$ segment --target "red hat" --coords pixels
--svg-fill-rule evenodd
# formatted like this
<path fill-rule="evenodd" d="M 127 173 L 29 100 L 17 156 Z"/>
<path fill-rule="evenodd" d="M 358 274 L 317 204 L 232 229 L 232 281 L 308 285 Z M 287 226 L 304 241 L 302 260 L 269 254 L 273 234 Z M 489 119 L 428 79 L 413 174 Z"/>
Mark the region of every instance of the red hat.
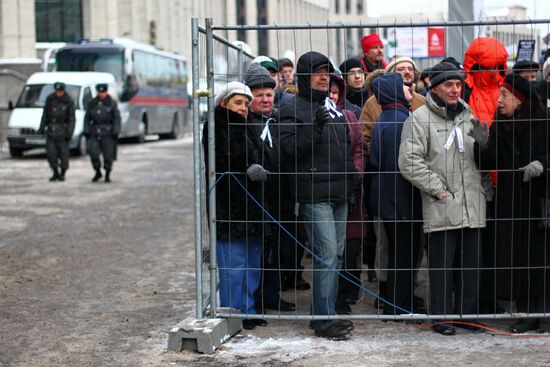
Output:
<path fill-rule="evenodd" d="M 383 46 L 383 44 L 379 36 L 375 33 L 371 33 L 371 34 L 363 36 L 361 40 L 361 44 L 363 51 L 363 53 L 365 53 L 369 50 L 375 46 Z"/>

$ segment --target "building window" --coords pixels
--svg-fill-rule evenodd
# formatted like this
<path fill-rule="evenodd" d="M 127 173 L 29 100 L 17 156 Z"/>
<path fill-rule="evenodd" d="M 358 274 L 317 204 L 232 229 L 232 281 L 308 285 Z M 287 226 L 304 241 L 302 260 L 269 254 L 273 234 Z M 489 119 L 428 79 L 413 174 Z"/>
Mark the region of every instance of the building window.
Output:
<path fill-rule="evenodd" d="M 257 25 L 264 25 L 268 23 L 267 4 L 267 0 L 257 0 Z M 268 55 L 268 30 L 260 29 L 258 32 L 258 53 L 261 55 Z"/>
<path fill-rule="evenodd" d="M 340 11 L 340 0 L 335 0 L 334 3 L 335 12 L 337 15 Z"/>
<path fill-rule="evenodd" d="M 363 0 L 357 0 L 356 8 L 357 10 L 357 14 L 359 15 L 363 14 Z"/>
<path fill-rule="evenodd" d="M 36 34 L 37 42 L 74 42 L 82 38 L 82 7 L 81 0 L 35 0 L 35 12 Z"/>
<path fill-rule="evenodd" d="M 240 25 L 245 25 L 246 23 L 246 0 L 236 0 L 237 14 L 237 24 Z M 246 42 L 246 31 L 244 30 L 237 30 L 237 39 L 241 41 Z"/>
<path fill-rule="evenodd" d="M 346 14 L 350 14 L 351 12 L 351 0 L 346 0 L 345 2 Z"/>

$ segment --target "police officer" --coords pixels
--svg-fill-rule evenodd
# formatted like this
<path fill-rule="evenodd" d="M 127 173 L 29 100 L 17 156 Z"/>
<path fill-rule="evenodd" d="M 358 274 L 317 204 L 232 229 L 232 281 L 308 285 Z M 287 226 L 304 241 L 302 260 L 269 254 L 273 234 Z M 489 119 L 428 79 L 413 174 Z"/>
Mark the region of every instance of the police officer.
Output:
<path fill-rule="evenodd" d="M 120 114 L 116 102 L 108 93 L 108 84 L 96 84 L 97 95 L 88 105 L 86 114 L 84 120 L 84 132 L 88 140 L 88 149 L 93 167 L 96 172 L 91 182 L 97 182 L 102 176 L 100 155 L 103 154 L 103 163 L 105 171 L 105 182 L 111 182 L 110 178 L 110 174 L 112 167 L 112 163 L 116 156 L 116 147 L 118 135 L 120 131 Z"/>
<path fill-rule="evenodd" d="M 64 181 L 66 172 L 69 166 L 69 145 L 75 126 L 75 104 L 73 100 L 65 91 L 66 85 L 60 81 L 54 84 L 54 92 L 49 95 L 46 99 L 40 126 L 38 132 L 41 134 L 46 134 L 46 151 L 49 164 L 53 171 L 50 181 Z"/>

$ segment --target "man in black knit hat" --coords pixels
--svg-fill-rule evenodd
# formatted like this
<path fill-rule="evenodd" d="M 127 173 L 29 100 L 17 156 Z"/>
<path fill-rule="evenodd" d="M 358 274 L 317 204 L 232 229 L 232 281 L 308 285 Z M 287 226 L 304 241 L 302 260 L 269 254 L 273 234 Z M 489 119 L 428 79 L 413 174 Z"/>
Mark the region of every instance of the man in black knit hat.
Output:
<path fill-rule="evenodd" d="M 360 60 L 356 58 L 351 58 L 344 61 L 339 67 L 346 84 L 346 100 L 354 105 L 359 107 L 359 111 L 355 108 L 345 108 L 352 110 L 356 115 L 358 119 L 362 108 L 368 97 L 368 92 L 365 86 L 366 74 L 362 64 Z"/>

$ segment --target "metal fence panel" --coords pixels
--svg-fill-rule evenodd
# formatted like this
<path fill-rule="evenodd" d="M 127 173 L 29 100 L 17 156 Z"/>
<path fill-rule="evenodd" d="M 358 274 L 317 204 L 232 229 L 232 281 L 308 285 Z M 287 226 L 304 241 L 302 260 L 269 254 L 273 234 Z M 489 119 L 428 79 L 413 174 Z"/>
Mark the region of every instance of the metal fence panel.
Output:
<path fill-rule="evenodd" d="M 197 251 L 200 245 L 201 254 L 209 253 L 209 257 L 203 256 L 197 264 L 197 282 L 204 286 L 197 292 L 197 307 L 203 311 L 209 308 L 210 316 L 235 317 L 250 319 L 321 320 L 332 319 L 423 320 L 446 320 L 490 318 L 494 319 L 515 318 L 534 318 L 547 317 L 546 285 L 547 266 L 546 249 L 543 254 L 542 263 L 532 266 L 523 264 L 504 267 L 482 261 L 480 250 L 477 248 L 477 265 L 472 269 L 461 262 L 446 264 L 441 268 L 428 262 L 428 258 L 437 256 L 427 252 L 439 250 L 430 244 L 437 236 L 424 234 L 411 227 L 423 223 L 426 231 L 430 232 L 429 219 L 377 218 L 371 213 L 366 220 L 361 216 L 354 220 L 332 218 L 336 223 L 360 225 L 362 234 L 365 227 L 370 234 L 376 235 L 374 240 L 363 235 L 360 239 L 360 248 L 353 265 L 349 264 L 343 268 L 329 264 L 324 264 L 317 251 L 313 232 L 302 230 L 318 222 L 314 219 L 305 219 L 303 215 L 293 219 L 281 214 L 280 207 L 274 211 L 264 205 L 271 197 L 276 196 L 280 202 L 287 193 L 269 191 L 270 187 L 263 187 L 263 196 L 254 198 L 244 171 L 217 171 L 215 167 L 215 115 L 214 96 L 220 87 L 233 80 L 243 80 L 245 68 L 252 56 L 245 53 L 221 38 L 214 35 L 213 31 L 225 31 L 236 30 L 253 31 L 262 30 L 275 33 L 270 39 L 289 38 L 281 36 L 285 33 L 308 32 L 310 40 L 329 39 L 342 29 L 353 28 L 387 30 L 402 28 L 410 29 L 412 33 L 421 27 L 470 27 L 520 25 L 550 24 L 549 20 L 469 22 L 445 22 L 406 24 L 346 24 L 265 26 L 261 25 L 230 26 L 214 25 L 208 20 L 205 28 L 200 28 L 195 19 L 194 23 L 194 32 L 201 33 L 200 37 L 193 36 L 193 47 L 199 48 L 204 43 L 206 47 L 206 54 L 193 59 L 195 115 L 199 112 L 200 94 L 196 92 L 206 80 L 208 90 L 202 95 L 208 95 L 208 157 L 202 156 L 198 116 L 194 118 L 195 128 L 194 133 L 196 176 L 201 170 L 201 177 L 196 179 L 196 185 L 204 185 L 204 178 L 208 176 L 208 184 L 195 192 L 197 203 L 208 201 L 210 217 L 210 222 L 200 205 L 194 207 L 201 212 L 197 217 L 203 223 L 197 225 Z M 294 284 L 297 279 L 296 272 L 302 272 L 306 281 L 299 288 L 295 284 L 285 290 L 284 286 L 289 284 L 277 284 L 275 288 L 283 286 L 275 292 L 286 300 L 296 304 L 295 310 L 285 312 L 280 302 L 278 309 L 272 311 L 273 301 L 259 296 L 255 312 L 236 313 L 218 312 L 218 282 L 217 275 L 219 270 L 234 271 L 244 270 L 246 278 L 253 272 L 262 271 L 264 279 L 274 272 L 274 281 L 278 283 L 289 273 L 294 274 Z M 459 301 L 463 294 L 457 291 L 463 288 L 464 282 L 469 282 L 466 274 L 473 274 L 477 282 L 488 275 L 493 286 L 499 281 L 494 276 L 506 271 L 515 274 L 519 271 L 533 272 L 538 270 L 543 272 L 542 284 L 536 285 L 543 288 L 542 306 L 535 308 L 527 304 L 527 311 L 517 305 L 518 300 L 512 297 L 497 299 L 495 287 L 491 288 L 493 309 L 480 309 L 477 303 L 475 308 L 464 312 Z M 266 262 L 265 254 L 268 249 L 277 260 L 278 268 L 268 268 L 263 261 L 259 269 L 245 264 L 238 268 L 221 269 L 216 255 L 216 224 L 240 224 L 252 227 L 255 224 L 261 224 L 263 256 Z M 331 312 L 327 315 L 321 315 L 312 310 L 312 295 L 319 291 L 313 288 L 321 282 L 313 282 L 312 278 L 327 273 L 336 273 L 341 285 L 347 283 L 352 283 L 357 294 L 347 302 L 349 311 Z M 424 253 L 415 264 L 404 268 L 396 265 L 403 254 L 390 251 L 394 258 L 384 264 L 380 262 L 380 242 L 384 231 L 391 243 L 397 243 L 396 236 L 403 227 L 410 232 L 410 251 Z M 547 213 L 513 218 L 494 217 L 495 213 L 488 213 L 488 228 L 476 234 L 479 244 L 489 247 L 487 238 L 492 236 L 491 245 L 493 252 L 500 248 L 496 240 L 499 229 L 495 222 L 505 226 L 509 223 L 515 224 L 524 221 L 542 226 L 547 219 Z M 396 305 L 384 298 L 388 293 L 394 300 L 398 294 L 387 290 L 388 284 L 394 284 L 398 271 L 411 273 L 408 279 L 412 281 L 410 296 L 417 296 L 411 302 L 418 305 L 420 312 Z M 434 305 L 433 294 L 430 298 L 430 286 L 434 286 L 437 271 L 441 271 L 445 279 L 445 287 L 456 287 L 453 299 L 442 300 L 456 306 L 443 312 L 430 313 L 430 308 Z M 251 203 L 255 205 L 261 214 L 261 219 L 251 216 L 246 219 L 215 218 L 216 206 L 252 208 Z M 234 182 L 230 189 L 243 191 L 242 197 L 246 197 L 244 202 L 221 201 L 216 199 L 217 185 L 223 180 Z M 331 171 L 311 173 L 281 170 L 269 173 L 270 177 L 280 182 L 292 177 L 297 180 L 310 175 L 312 182 L 320 177 L 334 175 Z M 278 156 L 281 164 L 289 164 L 296 168 L 301 158 L 291 159 L 279 151 Z M 467 232 L 462 230 L 456 243 L 462 250 L 457 252 L 458 259 L 464 248 L 464 241 L 470 241 Z M 283 256 L 300 256 L 299 262 L 292 267 L 283 267 Z M 309 42 L 309 50 L 325 49 L 328 55 L 334 51 L 325 47 L 330 44 L 327 40 L 327 45 Z M 477 175 L 498 171 L 502 174 L 507 169 L 481 169 L 477 167 L 472 171 Z M 290 252 L 280 253 L 281 243 L 289 240 L 294 246 Z M 364 177 L 377 177 L 380 181 L 381 171 L 364 171 Z M 288 129 L 281 121 L 271 123 L 278 131 Z M 548 184 L 545 172 L 543 181 L 544 191 L 543 199 L 548 197 Z M 483 295 L 484 289 L 475 286 L 476 303 Z M 397 168 L 382 173 L 386 175 L 399 175 L 403 172 Z M 456 159 L 457 167 L 466 164 L 466 158 L 462 155 Z M 299 189 L 294 182 L 288 195 L 296 195 Z M 542 231 L 543 248 L 548 248 L 546 231 Z M 438 171 L 435 167 L 430 173 L 441 176 L 450 172 Z M 450 176 L 462 179 L 471 172 L 457 176 L 453 169 Z M 209 162 L 209 172 L 204 172 L 204 161 L 207 158 Z M 483 200 L 485 203 L 485 196 L 480 193 L 472 202 Z M 307 202 L 299 208 L 293 207 L 290 211 L 298 211 L 308 207 Z M 428 126 L 435 126 L 436 119 L 425 121 Z M 464 137 L 470 132 L 462 130 L 455 133 Z M 440 61 L 442 57 L 426 61 L 434 64 Z M 422 299 L 429 306 L 427 311 L 420 304 Z M 393 312 L 384 311 L 384 304 L 389 305 Z M 445 235 L 442 242 L 447 246 L 450 240 Z M 462 195 L 457 192 L 452 192 L 453 199 Z M 210 287 L 205 287 L 205 277 L 209 279 Z M 352 171 L 344 171 L 343 175 L 352 176 Z M 512 171 L 519 173 L 524 171 L 513 167 Z M 528 241 L 533 234 L 528 231 L 526 235 Z M 447 282 L 447 277 L 452 277 L 456 282 Z M 256 127 L 261 130 L 266 128 L 267 124 Z M 296 116 L 302 112 L 295 106 Z M 206 275 L 206 265 L 207 261 L 210 272 Z M 440 132 L 449 135 L 451 129 Z M 548 146 L 543 150 L 548 158 Z M 362 125 L 366 122 L 359 120 L 356 124 Z M 472 73 L 487 71 L 482 68 Z M 453 134 L 451 141 L 458 142 Z M 295 49 L 302 48 L 294 42 Z M 542 119 L 547 123 L 547 113 Z M 527 250 L 532 249 L 531 245 L 527 243 Z M 510 294 L 514 293 L 510 282 Z M 461 146 L 457 152 L 464 153 Z M 378 257 L 376 263 L 372 262 L 374 257 Z M 334 124 L 334 129 L 339 129 L 338 124 Z M 327 149 L 336 149 L 328 144 Z M 265 284 L 260 283 L 261 292 Z M 535 285 L 531 284 L 529 289 L 534 289 Z M 497 303 L 503 309 L 496 309 Z M 341 126 L 349 126 L 345 121 Z M 312 288 L 307 289 L 306 282 Z M 378 241 L 377 246 L 371 241 Z M 428 213 L 424 209 L 424 217 Z M 242 145 L 248 144 L 243 140 Z M 299 266 L 302 261 L 303 269 Z M 548 134 L 548 127 L 544 133 Z M 383 187 L 384 191 L 390 187 Z M 301 256 L 304 251 L 303 262 Z M 314 150 L 313 144 L 310 153 Z M 474 157 L 469 158 L 474 162 Z"/>

